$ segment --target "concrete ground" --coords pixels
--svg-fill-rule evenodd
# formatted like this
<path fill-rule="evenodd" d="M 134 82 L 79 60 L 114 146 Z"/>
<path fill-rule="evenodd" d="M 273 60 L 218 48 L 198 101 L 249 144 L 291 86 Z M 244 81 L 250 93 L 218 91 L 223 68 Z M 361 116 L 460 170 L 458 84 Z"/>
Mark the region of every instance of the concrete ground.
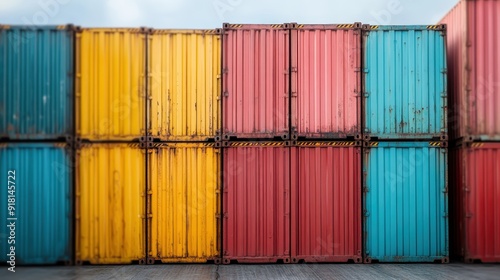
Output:
<path fill-rule="evenodd" d="M 315 264 L 275 265 L 170 265 L 162 265 L 96 266 L 66 267 L 62 266 L 44 267 L 16 267 L 16 273 L 9 272 L 6 266 L 0 266 L 0 279 L 49 279 L 53 280 L 60 279 L 199 279 L 340 279 L 468 279 L 500 279 L 500 264 L 469 264 L 454 263 L 450 264 Z"/>

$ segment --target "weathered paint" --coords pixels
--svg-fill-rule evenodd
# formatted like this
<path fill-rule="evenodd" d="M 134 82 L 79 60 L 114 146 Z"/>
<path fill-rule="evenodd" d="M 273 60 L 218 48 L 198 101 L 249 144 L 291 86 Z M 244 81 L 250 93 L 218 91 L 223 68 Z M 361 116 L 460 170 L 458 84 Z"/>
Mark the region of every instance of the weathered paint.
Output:
<path fill-rule="evenodd" d="M 76 34 L 76 127 L 77 137 L 92 140 L 130 140 L 138 138 L 145 134 L 145 124 L 146 70 L 146 33 L 138 29 L 84 29 Z"/>
<path fill-rule="evenodd" d="M 361 147 L 356 147 L 354 142 L 305 142 L 299 141 L 296 147 L 291 147 L 291 206 L 292 210 L 291 223 L 291 238 L 292 242 L 291 251 L 292 262 L 296 263 L 302 260 L 309 262 L 343 262 L 352 261 L 358 263 L 362 261 L 361 198 Z"/>
<path fill-rule="evenodd" d="M 12 139 L 28 139 L 35 140 L 64 138 L 73 134 L 73 50 L 74 34 L 72 26 L 12 26 L 0 25 L 0 136 Z"/>
<path fill-rule="evenodd" d="M 291 31 L 292 81 L 291 99 L 292 113 L 292 128 L 294 137 L 319 138 L 344 138 L 348 136 L 361 138 L 361 82 L 362 78 L 361 67 L 361 24 L 339 25 L 305 25 L 299 24 Z"/>
<path fill-rule="evenodd" d="M 376 260 L 383 262 L 431 262 L 437 260 L 448 263 L 448 205 L 447 164 L 447 148 L 441 148 L 439 142 L 370 142 L 370 147 L 364 150 L 364 238 L 365 262 Z"/>
<path fill-rule="evenodd" d="M 274 262 L 281 260 L 286 263 L 290 263 L 290 148 L 284 146 L 284 142 L 268 142 L 258 143 L 232 142 L 229 147 L 224 149 L 223 180 L 223 262 L 228 263 L 232 261 L 245 262 Z"/>
<path fill-rule="evenodd" d="M 500 262 L 500 206 L 498 202 L 500 198 L 500 143 L 471 143 L 452 150 L 450 154 L 450 160 L 453 164 L 453 175 L 450 179 L 450 194 L 453 202 L 450 206 L 451 219 L 450 224 L 454 233 L 451 237 L 451 243 L 454 254 L 463 258 L 467 262 Z"/>
<path fill-rule="evenodd" d="M 289 30 L 284 24 L 272 25 L 252 25 L 224 24 L 223 39 L 223 102 L 223 137 L 228 141 L 229 137 L 250 138 L 266 138 L 281 137 L 285 139 L 289 139 L 289 95 L 290 41 Z"/>
<path fill-rule="evenodd" d="M 149 155 L 148 175 L 150 188 L 148 192 L 148 238 L 149 258 L 166 262 L 205 262 L 209 260 L 220 261 L 220 179 L 220 150 L 214 147 L 216 143 L 167 143 L 157 145 Z"/>
<path fill-rule="evenodd" d="M 148 45 L 149 53 L 148 57 L 150 66 L 149 87 L 150 112 L 148 130 L 149 134 L 164 140 L 176 140 L 189 141 L 204 140 L 215 137 L 220 128 L 219 105 L 221 68 L 221 36 L 219 30 L 153 30 Z"/>
<path fill-rule="evenodd" d="M 449 86 L 451 105 L 451 134 L 454 139 L 468 137 L 483 140 L 500 140 L 500 115 L 497 108 L 500 107 L 500 98 L 497 94 L 500 90 L 500 43 L 498 39 L 500 35 L 500 23 L 498 19 L 500 12 L 500 2 L 493 0 L 461 0 L 440 22 L 447 25 L 448 29 L 447 41 L 449 50 L 448 55 L 449 73 L 450 79 Z"/>
<path fill-rule="evenodd" d="M 1 202 L 0 217 L 5 224 L 0 229 L 0 254 L 2 265 L 9 261 L 10 246 L 15 246 L 15 259 L 16 265 L 40 265 L 55 264 L 59 262 L 70 263 L 72 259 L 72 209 L 73 205 L 72 194 L 72 185 L 71 158 L 62 144 L 0 144 L 0 170 L 4 186 L 0 195 Z M 8 210 L 8 195 L 15 195 L 14 216 L 11 216 Z M 15 244 L 8 243 L 11 233 L 7 225 L 15 222 Z M 15 186 L 11 190 L 16 191 L 12 193 L 8 192 L 8 186 Z M 15 218 L 18 220 L 8 220 L 8 218 Z"/>
<path fill-rule="evenodd" d="M 364 47 L 364 132 L 367 137 L 383 139 L 428 139 L 446 137 L 447 133 L 446 50 L 445 28 L 441 26 L 376 26 L 372 28 L 364 28 Z"/>
<path fill-rule="evenodd" d="M 76 263 L 89 262 L 93 264 L 127 264 L 133 261 L 145 262 L 145 227 L 145 175 L 145 168 L 146 162 L 144 150 L 139 149 L 137 144 L 87 144 L 77 151 L 76 180 Z"/>

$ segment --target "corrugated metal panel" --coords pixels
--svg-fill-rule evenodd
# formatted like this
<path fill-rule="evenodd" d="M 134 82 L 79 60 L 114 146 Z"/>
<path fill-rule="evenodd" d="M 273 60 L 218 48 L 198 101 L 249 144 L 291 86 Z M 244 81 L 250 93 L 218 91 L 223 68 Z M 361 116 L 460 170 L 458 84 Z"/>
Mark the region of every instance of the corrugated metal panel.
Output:
<path fill-rule="evenodd" d="M 470 70 L 467 89 L 471 89 L 468 102 L 470 107 L 468 111 L 476 113 L 469 115 L 470 119 L 468 126 L 470 134 L 481 135 L 482 140 L 491 139 L 500 140 L 500 115 L 497 110 L 500 106 L 500 98 L 498 94 L 500 91 L 500 43 L 498 39 L 500 36 L 500 23 L 498 16 L 500 13 L 500 2 L 491 0 L 482 0 L 478 1 L 467 1 L 467 16 L 468 20 L 467 31 L 468 35 L 467 42 L 471 47 L 467 50 L 468 56 L 466 63 Z"/>
<path fill-rule="evenodd" d="M 291 172 L 292 195 L 291 199 L 292 211 L 292 262 L 296 263 L 301 260 L 308 262 L 346 262 L 350 260 L 358 263 L 362 261 L 361 252 L 362 248 L 361 211 L 361 147 L 354 147 L 354 142 L 335 142 L 331 143 L 323 142 L 299 142 L 297 147 L 292 147 Z"/>
<path fill-rule="evenodd" d="M 71 27 L 61 26 L 34 27 L 28 26 L 10 26 L 2 25 L 0 31 L 0 137 L 7 137 L 11 139 L 53 139 L 62 138 L 73 133 L 73 31 Z"/>
<path fill-rule="evenodd" d="M 439 142 L 372 142 L 370 148 L 366 149 L 364 157 L 364 208 L 365 229 L 364 237 L 365 261 L 377 260 L 381 262 L 431 262 L 437 260 L 448 263 L 448 215 L 447 148 L 439 148 Z"/>
<path fill-rule="evenodd" d="M 361 70 L 361 30 L 358 25 L 346 25 L 350 28 L 340 28 L 345 25 L 297 25 L 296 29 L 292 30 L 292 67 L 297 70 L 292 72 L 292 132 L 300 137 L 317 138 L 344 138 L 348 136 L 354 136 L 361 137 L 361 81 L 362 75 Z"/>
<path fill-rule="evenodd" d="M 230 143 L 231 147 L 224 149 L 223 180 L 224 193 L 223 198 L 223 262 L 228 263 L 233 260 L 240 262 L 274 262 L 281 260 L 286 263 L 290 263 L 290 148 L 284 147 L 282 142 L 246 143 Z"/>
<path fill-rule="evenodd" d="M 137 138 L 145 134 L 145 100 L 146 92 L 145 87 L 146 77 L 146 34 L 138 29 L 84 29 L 76 35 L 77 46 L 76 53 L 76 70 L 77 74 L 76 87 L 76 127 L 78 136 L 85 139 L 94 140 L 129 140 Z"/>
<path fill-rule="evenodd" d="M 176 144 L 160 144 L 149 157 L 149 181 L 152 188 L 148 191 L 149 201 L 148 205 L 149 221 L 148 247 L 150 257 L 165 262 L 205 262 L 209 260 L 220 260 L 219 242 L 220 230 L 220 223 L 219 219 L 220 211 L 220 151 L 214 147 L 216 143 L 208 143 Z"/>
<path fill-rule="evenodd" d="M 242 138 L 264 138 L 281 137 L 285 139 L 289 139 L 289 70 L 290 66 L 289 47 L 289 30 L 283 25 L 249 25 L 225 24 L 223 40 L 223 136 L 227 141 L 231 135 Z"/>
<path fill-rule="evenodd" d="M 466 135 L 465 126 L 467 122 L 467 105 L 465 93 L 466 84 L 465 80 L 467 73 L 465 65 L 466 61 L 466 39 L 467 24 L 465 19 L 466 13 L 466 7 L 465 2 L 461 1 L 444 17 L 440 24 L 447 24 L 447 49 L 448 81 L 448 87 L 450 107 L 448 116 L 450 139 L 457 139 L 462 135 Z"/>
<path fill-rule="evenodd" d="M 450 88 L 451 93 L 455 100 L 454 116 L 456 121 L 456 132 L 453 136 L 457 138 L 469 136 L 483 140 L 500 140 L 500 116 L 497 109 L 500 105 L 500 98 L 497 94 L 500 90 L 500 44 L 497 39 L 500 35 L 498 16 L 500 12 L 500 2 L 492 0 L 476 0 L 474 1 L 462 1 L 446 15 L 442 22 L 448 24 L 452 36 L 448 40 L 449 48 L 457 50 L 454 54 L 448 56 L 448 63 L 456 68 L 450 73 L 453 78 Z"/>
<path fill-rule="evenodd" d="M 464 257 L 465 261 L 472 262 L 479 260 L 483 262 L 500 262 L 500 207 L 498 203 L 500 199 L 500 143 L 471 143 L 469 147 L 456 149 L 453 153 L 453 157 L 457 163 L 454 176 L 459 176 L 454 179 L 455 184 L 451 186 L 453 198 L 455 200 L 452 214 L 454 230 L 459 230 L 458 240 L 454 240 L 455 252 Z"/>
<path fill-rule="evenodd" d="M 4 265 L 10 259 L 8 247 L 15 246 L 15 252 L 16 264 L 32 265 L 53 264 L 60 262 L 70 263 L 72 259 L 72 217 L 72 190 L 71 185 L 72 177 L 70 157 L 66 152 L 63 145 L 55 144 L 2 144 L 0 148 L 0 169 L 4 186 L 0 195 L 1 202 L 0 217 L 5 223 L 0 229 L 0 254 L 0 259 Z M 7 208 L 8 195 L 13 195 L 7 191 L 9 186 L 15 186 L 15 221 L 7 219 L 13 217 L 8 214 Z M 6 226 L 11 222 L 15 222 L 15 244 L 8 244 L 10 229 Z M 12 169 L 16 174 L 8 173 Z M 13 179 L 7 175 L 15 175 Z"/>
<path fill-rule="evenodd" d="M 149 133 L 164 140 L 204 140 L 214 137 L 220 129 L 219 104 L 220 88 L 221 38 L 218 30 L 154 30 L 151 36 L 149 50 L 150 50 L 149 63 L 151 68 L 150 83 L 151 116 L 149 122 Z"/>
<path fill-rule="evenodd" d="M 382 139 L 429 139 L 447 135 L 446 58 L 446 44 L 445 33 L 440 26 L 380 26 L 375 29 L 366 29 L 364 38 L 365 56 L 364 62 L 365 82 L 365 103 L 364 107 L 365 135 Z"/>
<path fill-rule="evenodd" d="M 136 144 L 92 144 L 83 147 L 77 151 L 76 182 L 76 263 L 87 262 L 94 264 L 124 264 L 136 261 L 145 262 L 145 168 L 146 160 L 144 151 L 138 148 Z"/>

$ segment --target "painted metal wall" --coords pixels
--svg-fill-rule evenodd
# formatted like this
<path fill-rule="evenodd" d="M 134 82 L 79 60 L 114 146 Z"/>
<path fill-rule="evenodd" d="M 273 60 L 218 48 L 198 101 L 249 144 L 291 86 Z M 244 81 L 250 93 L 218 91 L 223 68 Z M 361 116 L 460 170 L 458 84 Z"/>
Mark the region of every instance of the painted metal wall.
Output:
<path fill-rule="evenodd" d="M 220 128 L 220 106 L 219 99 L 220 95 L 221 61 L 221 35 L 219 30 L 153 30 L 149 40 L 149 53 L 148 57 L 150 68 L 149 91 L 151 112 L 149 118 L 149 134 L 164 140 L 180 140 L 187 141 L 204 140 L 215 137 Z"/>
<path fill-rule="evenodd" d="M 284 146 L 285 142 L 232 142 L 229 147 L 223 150 L 224 163 L 223 172 L 223 262 L 228 263 L 232 261 L 245 262 L 274 262 L 281 260 L 286 263 L 290 263 L 290 148 Z"/>
<path fill-rule="evenodd" d="M 364 128 L 366 137 L 376 137 L 380 139 L 431 139 L 435 137 L 446 137 L 447 133 L 446 46 L 445 30 L 443 26 L 367 26 L 364 30 L 364 96 Z"/>
<path fill-rule="evenodd" d="M 93 264 L 127 264 L 137 260 L 141 263 L 146 262 L 145 249 L 146 228 L 145 221 L 145 175 L 145 166 L 146 162 L 144 150 L 139 149 L 137 144 L 87 144 L 77 151 L 76 184 L 76 263 L 89 262 Z"/>
<path fill-rule="evenodd" d="M 148 231 L 148 253 L 150 259 L 166 262 L 205 262 L 210 259 L 220 262 L 220 172 L 221 157 L 219 149 L 215 149 L 215 143 L 167 143 L 158 144 L 149 156 L 148 174 L 150 188 L 148 192 Z"/>
<path fill-rule="evenodd" d="M 452 155 L 455 165 L 450 194 L 454 201 L 451 208 L 453 231 L 457 234 L 452 244 L 455 253 L 464 258 L 466 262 L 500 262 L 500 207 L 498 203 L 500 199 L 500 157 L 500 143 L 471 143 L 464 147 L 454 149 Z"/>
<path fill-rule="evenodd" d="M 76 34 L 76 125 L 77 135 L 82 138 L 92 140 L 130 140 L 141 137 L 145 133 L 146 64 L 146 32 L 139 29 L 102 29 L 84 29 Z"/>
<path fill-rule="evenodd" d="M 361 24 L 327 25 L 305 25 L 299 24 L 291 31 L 292 43 L 291 47 L 292 65 L 292 112 L 292 128 L 294 137 L 321 138 L 343 138 L 350 136 L 361 138 L 361 81 L 362 77 L 361 68 Z"/>
<path fill-rule="evenodd" d="M 227 140 L 232 136 L 243 138 L 264 138 L 281 137 L 285 139 L 289 139 L 289 94 L 290 42 L 289 29 L 284 25 L 256 25 L 224 24 L 223 47 L 223 137 Z"/>
<path fill-rule="evenodd" d="M 0 25 L 0 78 L 0 136 L 12 139 L 53 139 L 62 138 L 73 134 L 73 47 L 74 37 L 73 26 L 51 26 L 41 27 Z"/>
<path fill-rule="evenodd" d="M 291 231 L 292 245 L 291 250 L 292 262 L 296 263 L 302 260 L 309 262 L 342 262 L 353 261 L 359 264 L 362 260 L 361 199 L 361 146 L 356 147 L 356 142 L 305 142 L 299 141 L 296 147 L 291 147 L 291 206 L 292 210 L 291 223 Z"/>
<path fill-rule="evenodd" d="M 370 146 L 364 151 L 364 238 L 365 262 L 376 260 L 383 262 L 431 262 L 437 260 L 448 263 L 448 195 L 447 166 L 447 148 L 440 148 L 440 142 L 370 142 Z"/>
<path fill-rule="evenodd" d="M 61 262 L 68 263 L 72 262 L 72 183 L 71 160 L 63 145 L 55 144 L 0 144 L 0 170 L 5 186 L 0 194 L 1 203 L 0 218 L 7 223 L 0 228 L 1 255 L 0 259 L 4 264 L 10 260 L 8 247 L 14 245 L 16 264 L 31 265 L 38 265 L 55 264 Z M 14 216 L 11 216 L 7 206 L 8 195 L 15 195 Z M 11 222 L 15 222 L 15 244 L 9 243 L 10 230 L 6 225 Z M 8 193 L 8 186 L 14 186 L 13 193 Z M 18 220 L 8 220 L 8 218 L 15 218 Z"/>
<path fill-rule="evenodd" d="M 449 77 L 453 79 L 450 83 L 450 92 L 453 97 L 454 138 L 471 136 L 481 140 L 500 140 L 500 116 L 497 109 L 500 105 L 500 98 L 497 93 L 500 89 L 500 52 L 499 54 L 500 44 L 496 38 L 500 37 L 500 29 L 497 16 L 500 12 L 500 2 L 493 0 L 483 0 L 469 1 L 461 0 L 440 22 L 447 24 L 449 29 L 448 44 L 449 48 L 455 51 L 448 55 L 448 63 L 454 67 Z"/>

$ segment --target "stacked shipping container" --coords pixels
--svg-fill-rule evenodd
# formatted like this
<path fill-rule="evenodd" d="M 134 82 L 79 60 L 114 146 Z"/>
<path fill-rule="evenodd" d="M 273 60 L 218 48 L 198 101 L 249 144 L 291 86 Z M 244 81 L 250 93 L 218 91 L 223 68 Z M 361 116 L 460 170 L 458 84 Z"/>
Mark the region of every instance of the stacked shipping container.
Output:
<path fill-rule="evenodd" d="M 363 176 L 364 216 L 364 261 L 368 263 L 373 261 L 388 262 L 427 262 L 437 261 L 448 262 L 447 157 L 446 87 L 446 69 L 445 26 L 364 26 L 363 42 L 364 46 L 364 138 L 365 142 Z"/>
<path fill-rule="evenodd" d="M 500 132 L 498 108 L 500 100 L 498 96 L 500 76 L 499 66 L 500 62 L 500 45 L 497 39 L 500 35 L 498 16 L 500 12 L 500 1 L 490 0 L 482 0 L 472 1 L 462 0 L 440 21 L 448 26 L 448 57 L 450 81 L 449 85 L 451 109 L 450 117 L 450 135 L 456 146 L 451 150 L 452 176 L 450 194 L 453 201 L 451 209 L 452 243 L 452 253 L 468 262 L 500 262 L 500 225 L 500 217 L 497 213 L 496 204 L 499 184 L 496 178 L 498 171 L 497 156 L 500 138 Z"/>
<path fill-rule="evenodd" d="M 148 37 L 148 106 L 147 129 L 148 138 L 154 141 L 147 143 L 147 237 L 147 255 L 149 264 L 159 261 L 164 263 L 179 262 L 211 262 L 220 263 L 221 234 L 220 209 L 220 176 L 221 154 L 219 149 L 221 137 L 220 117 L 221 43 L 221 30 L 152 30 Z"/>
<path fill-rule="evenodd" d="M 223 262 L 289 262 L 310 261 L 314 262 L 349 261 L 361 262 L 361 222 L 359 218 L 361 204 L 360 177 L 360 144 L 351 140 L 361 139 L 360 103 L 361 75 L 359 70 L 361 63 L 361 25 L 301 25 L 295 24 L 273 25 L 253 25 L 225 24 L 223 40 L 223 141 L 224 151 L 223 210 L 224 214 L 223 239 Z M 324 169 L 317 182 L 308 176 L 309 167 L 324 164 Z M 282 141 L 292 138 L 299 139 L 322 140 L 322 142 L 294 142 Z M 323 217 L 310 220 L 308 214 L 324 213 Z M 316 191 L 311 195 L 307 194 L 308 187 L 312 182 Z M 343 160 L 350 162 L 345 169 L 337 169 Z M 319 157 L 321 152 L 326 152 L 334 158 Z M 317 199 L 325 198 L 323 203 L 313 203 Z M 331 140 L 345 140 L 337 143 Z M 343 199 L 348 199 L 345 206 Z"/>
<path fill-rule="evenodd" d="M 494 64 L 498 55 L 498 28 L 494 17 L 499 1 L 463 1 L 442 21 L 450 26 L 448 38 L 443 25 L 417 26 L 364 26 L 360 24 L 320 25 L 283 24 L 271 25 L 224 24 L 223 30 L 77 29 L 70 27 L 35 28 L 0 26 L 0 66 L 1 89 L 0 136 L 8 141 L 0 146 L 1 169 L 4 174 L 12 169 L 23 178 L 19 183 L 31 189 L 19 189 L 19 215 L 25 217 L 19 227 L 22 232 L 42 232 L 41 242 L 52 245 L 19 252 L 20 263 L 43 264 L 72 261 L 72 194 L 75 181 L 75 258 L 77 263 L 107 264 L 171 262 L 354 262 L 407 262 L 448 261 L 447 94 L 446 37 L 450 46 L 451 134 L 456 144 L 450 157 L 453 171 L 451 197 L 453 252 L 469 261 L 500 262 L 499 217 L 495 211 L 497 143 L 472 142 L 498 140 L 494 113 L 495 78 L 500 78 Z M 55 222 L 37 224 L 24 214 L 36 213 Z M 39 239 L 23 233 L 22 245 Z M 43 204 L 33 194 L 37 194 L 40 181 Z M 0 215 L 5 218 L 10 214 L 1 208 Z M 30 165 L 20 163 L 21 158 L 29 159 Z M 49 202 L 54 208 L 41 207 Z M 21 100 L 35 100 L 24 105 Z"/>
<path fill-rule="evenodd" d="M 9 186 L 2 190 L 0 215 L 4 221 L 8 221 L 12 227 L 3 226 L 0 230 L 1 253 L 0 260 L 4 263 L 14 260 L 17 265 L 69 263 L 73 260 L 72 240 L 73 186 L 72 174 L 73 158 L 72 153 L 65 141 L 73 139 L 73 60 L 74 28 L 70 26 L 14 26 L 0 25 L 0 138 L 3 138 L 0 147 L 0 168 L 2 176 L 8 175 L 4 182 Z M 14 253 L 9 249 L 15 247 Z"/>
<path fill-rule="evenodd" d="M 76 255 L 77 263 L 109 264 L 114 263 L 194 262 L 219 261 L 219 216 L 220 209 L 219 174 L 220 156 L 214 140 L 220 134 L 218 97 L 220 85 L 220 32 L 216 30 L 152 30 L 143 29 L 82 29 L 77 36 L 77 147 L 77 214 Z"/>
<path fill-rule="evenodd" d="M 76 180 L 76 228 L 76 263 L 107 264 L 146 263 L 146 248 L 145 244 L 146 228 L 145 198 L 146 186 L 146 151 L 140 141 L 146 133 L 146 50 L 148 29 L 125 29 L 85 28 L 78 31 L 76 35 L 76 120 L 75 124 L 76 128 Z"/>
<path fill-rule="evenodd" d="M 227 264 L 232 261 L 243 262 L 278 262 L 290 263 L 290 151 L 288 139 L 290 138 L 290 89 L 290 29 L 288 24 L 260 25 L 224 24 L 222 60 L 223 70 L 222 105 L 223 171 L 223 262 Z"/>

